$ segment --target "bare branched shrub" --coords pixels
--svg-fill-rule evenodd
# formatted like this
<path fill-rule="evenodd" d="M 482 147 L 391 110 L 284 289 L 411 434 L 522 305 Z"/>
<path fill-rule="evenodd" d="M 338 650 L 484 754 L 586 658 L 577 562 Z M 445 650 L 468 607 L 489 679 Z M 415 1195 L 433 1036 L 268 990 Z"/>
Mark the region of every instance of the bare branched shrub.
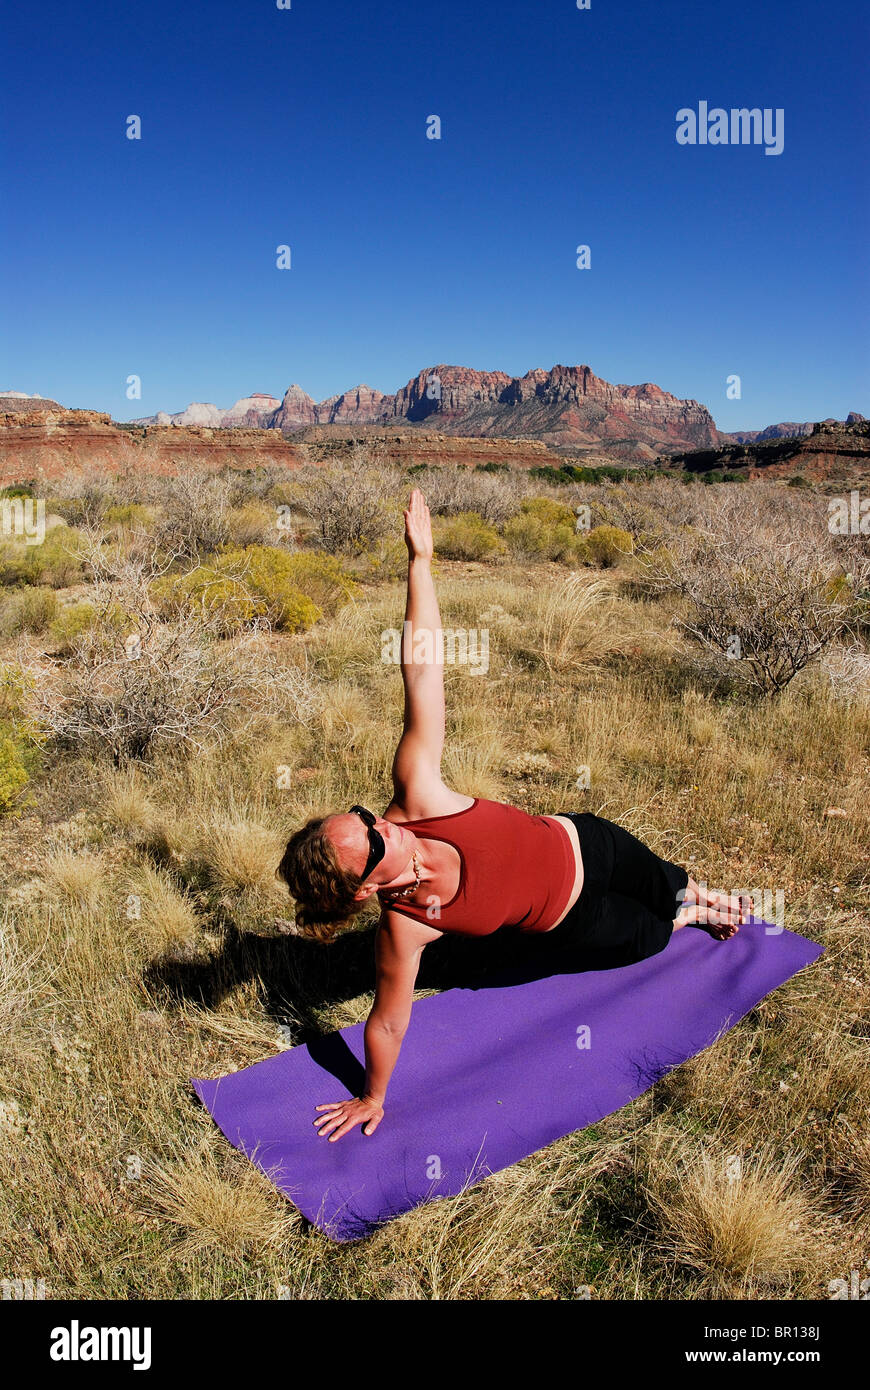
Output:
<path fill-rule="evenodd" d="M 97 619 L 75 639 L 67 659 L 50 663 L 33 655 L 22 664 L 36 682 L 32 698 L 35 721 L 61 745 L 108 749 L 117 765 L 127 758 L 142 759 L 161 743 L 200 749 L 270 714 L 288 715 L 295 720 L 305 720 L 315 707 L 315 690 L 309 678 L 295 667 L 283 667 L 263 648 L 261 630 L 269 624 L 258 618 L 244 635 L 232 641 L 221 641 L 226 622 L 218 606 L 160 621 L 150 600 L 148 583 L 159 561 L 152 547 L 135 557 L 118 546 L 104 550 L 93 544 L 88 557 L 95 577 L 93 596 Z"/>
<path fill-rule="evenodd" d="M 229 514 L 233 499 L 233 486 L 227 478 L 188 464 L 172 478 L 162 481 L 155 498 L 161 504 L 163 513 L 155 529 L 155 537 L 161 548 L 185 559 L 196 559 L 211 553 L 229 540 L 231 531 Z"/>
<path fill-rule="evenodd" d="M 525 493 L 523 481 L 515 472 L 504 474 L 479 473 L 464 465 L 455 465 L 450 467 L 434 469 L 423 469 L 412 476 L 411 485 L 421 488 L 432 515 L 453 516 L 466 512 L 475 512 L 490 524 L 502 524 L 517 512 L 520 497 Z"/>
<path fill-rule="evenodd" d="M 677 626 L 708 650 L 729 674 L 764 696 L 781 690 L 845 629 L 853 609 L 852 595 L 823 520 L 799 498 L 763 490 L 749 494 L 742 488 L 737 496 L 727 491 L 715 499 L 701 499 L 694 524 L 675 529 L 665 546 L 642 549 L 645 586 L 654 592 L 675 591 L 687 601 L 687 615 L 676 620 Z"/>
<path fill-rule="evenodd" d="M 98 473 L 76 469 L 65 472 L 52 481 L 52 509 L 71 524 L 82 524 L 88 527 L 98 526 L 112 499 L 111 481 Z"/>
<path fill-rule="evenodd" d="M 318 469 L 302 491 L 298 503 L 300 510 L 314 521 L 316 544 L 329 553 L 362 553 L 397 525 L 394 513 L 396 494 L 395 474 L 376 459 L 366 445 L 355 444 L 349 461 L 340 466 L 326 465 Z"/>
<path fill-rule="evenodd" d="M 848 646 L 833 645 L 826 655 L 824 662 L 824 675 L 834 696 L 842 701 L 866 703 L 870 700 L 870 653 L 858 646 Z"/>

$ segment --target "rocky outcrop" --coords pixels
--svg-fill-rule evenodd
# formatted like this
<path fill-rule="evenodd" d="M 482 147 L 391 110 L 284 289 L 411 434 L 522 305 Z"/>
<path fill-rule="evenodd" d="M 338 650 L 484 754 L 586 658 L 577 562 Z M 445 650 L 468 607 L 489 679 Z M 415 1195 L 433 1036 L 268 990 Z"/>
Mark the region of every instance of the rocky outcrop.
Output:
<path fill-rule="evenodd" d="M 300 431 L 293 440 L 313 463 L 349 462 L 355 446 L 361 442 L 371 447 L 373 455 L 404 466 L 460 464 L 471 467 L 488 464 L 504 464 L 517 468 L 548 466 L 559 467 L 564 461 L 562 457 L 548 449 L 542 441 L 459 437 L 425 429 L 418 429 L 399 423 L 396 427 L 358 426 L 351 429 L 335 425 L 316 426 Z"/>
<path fill-rule="evenodd" d="M 107 413 L 60 410 L 0 413 L 0 485 L 32 481 L 39 485 L 66 471 L 84 470 L 115 475 L 131 470 L 159 474 L 172 474 L 188 464 L 216 470 L 227 466 L 245 469 L 274 464 L 295 468 L 304 460 L 298 449 L 275 430 L 173 426 L 119 427 Z"/>
<path fill-rule="evenodd" d="M 340 424 L 367 424 L 384 419 L 389 415 L 394 397 L 385 395 L 365 385 L 360 385 L 352 390 L 328 399 L 316 407 L 318 419 L 318 423 Z"/>
<path fill-rule="evenodd" d="M 562 446 L 625 444 L 624 456 L 633 453 L 639 461 L 647 461 L 658 451 L 669 451 L 685 446 L 681 441 L 690 441 L 695 447 L 718 443 L 719 435 L 708 409 L 696 401 L 679 399 L 651 382 L 638 385 L 611 384 L 598 377 L 587 367 L 557 367 L 548 372 L 537 370 L 521 378 L 516 385 L 517 398 L 527 420 L 528 430 Z"/>
<path fill-rule="evenodd" d="M 51 399 L 35 396 L 30 396 L 26 393 L 15 391 L 0 392 L 0 414 L 14 413 L 18 412 L 31 413 L 36 410 L 50 410 L 61 411 L 65 408 Z"/>
<path fill-rule="evenodd" d="M 297 385 L 293 384 L 288 389 L 279 408 L 267 420 L 268 427 L 287 432 L 318 423 L 316 402 Z"/>
<path fill-rule="evenodd" d="M 423 371 L 394 396 L 393 416 L 436 426 L 439 431 L 464 435 L 532 437 L 564 452 L 619 445 L 619 456 L 645 462 L 664 450 L 716 445 L 720 437 L 708 409 L 694 400 L 680 400 L 651 382 L 636 386 L 611 384 L 596 376 L 588 366 L 557 366 L 549 370 L 535 369 L 516 379 L 501 372 L 486 373 L 441 364 Z"/>
<path fill-rule="evenodd" d="M 255 393 L 238 401 L 226 411 L 211 403 L 193 402 L 184 411 L 173 414 L 158 412 L 154 416 L 141 417 L 127 423 L 147 426 L 151 425 L 200 426 L 211 428 L 262 428 L 268 426 L 270 420 L 281 404 L 277 398 L 265 393 Z"/>
<path fill-rule="evenodd" d="M 831 416 L 820 422 L 783 422 L 755 431 L 720 432 L 720 437 L 723 444 L 732 443 L 763 443 L 774 439 L 803 437 L 811 434 L 820 424 L 831 425 L 842 423 L 850 424 L 862 422 L 865 417 L 857 412 L 849 412 L 845 422 L 839 422 Z"/>
<path fill-rule="evenodd" d="M 749 478 L 801 475 L 810 481 L 847 480 L 870 476 L 870 422 L 860 417 L 851 423 L 824 420 L 813 424 L 810 434 L 743 444 L 733 444 L 714 450 L 694 451 L 675 455 L 659 461 L 701 473 L 713 470 L 746 471 Z"/>

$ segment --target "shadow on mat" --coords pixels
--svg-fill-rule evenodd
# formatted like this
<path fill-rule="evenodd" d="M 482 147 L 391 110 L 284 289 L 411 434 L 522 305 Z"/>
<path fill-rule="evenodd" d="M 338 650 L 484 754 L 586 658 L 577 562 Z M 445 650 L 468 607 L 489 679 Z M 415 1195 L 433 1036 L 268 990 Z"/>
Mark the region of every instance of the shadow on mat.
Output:
<path fill-rule="evenodd" d="M 332 1004 L 349 1000 L 374 989 L 374 929 L 346 932 L 328 946 L 291 936 L 264 937 L 242 932 L 230 924 L 219 952 L 207 959 L 154 961 L 146 970 L 142 981 L 150 993 L 167 1008 L 187 1000 L 212 1009 L 242 984 L 258 979 L 266 1008 L 274 1019 L 289 1022 L 294 1044 L 324 1036 L 322 1010 Z M 423 953 L 416 985 L 417 990 L 478 989 L 522 984 L 551 975 L 612 969 L 631 962 L 622 950 L 568 951 L 554 940 L 505 930 L 484 938 L 446 936 L 428 946 Z"/>

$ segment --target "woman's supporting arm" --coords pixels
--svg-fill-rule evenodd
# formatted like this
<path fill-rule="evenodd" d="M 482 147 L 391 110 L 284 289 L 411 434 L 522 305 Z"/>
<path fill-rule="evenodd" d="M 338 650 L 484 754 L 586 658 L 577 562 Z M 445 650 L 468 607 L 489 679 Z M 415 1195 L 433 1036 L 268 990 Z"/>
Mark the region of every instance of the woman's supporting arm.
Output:
<path fill-rule="evenodd" d="M 364 1041 L 366 1062 L 365 1083 L 361 1098 L 373 1100 L 379 1105 L 383 1106 L 389 1081 L 397 1062 L 405 1032 L 385 1028 L 374 1015 L 370 1015 L 364 1029 Z"/>
<path fill-rule="evenodd" d="M 417 925 L 409 921 L 398 928 L 386 913 L 377 930 L 375 944 L 376 990 L 372 1009 L 364 1030 L 366 1069 L 364 1096 L 382 1103 L 411 1017 L 414 988 L 424 944 L 413 939 Z"/>

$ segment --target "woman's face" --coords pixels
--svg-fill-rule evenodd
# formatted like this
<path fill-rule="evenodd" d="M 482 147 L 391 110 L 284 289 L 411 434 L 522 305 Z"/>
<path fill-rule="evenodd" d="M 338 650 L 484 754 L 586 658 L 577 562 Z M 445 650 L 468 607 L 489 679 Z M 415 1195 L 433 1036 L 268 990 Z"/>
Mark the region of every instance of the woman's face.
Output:
<path fill-rule="evenodd" d="M 359 815 L 348 812 L 329 817 L 326 834 L 336 849 L 341 867 L 361 875 L 369 856 L 370 847 L 366 826 Z M 383 838 L 386 849 L 384 857 L 372 870 L 367 882 L 388 883 L 403 872 L 410 863 L 418 842 L 413 832 L 391 821 L 377 817 L 373 827 Z"/>

